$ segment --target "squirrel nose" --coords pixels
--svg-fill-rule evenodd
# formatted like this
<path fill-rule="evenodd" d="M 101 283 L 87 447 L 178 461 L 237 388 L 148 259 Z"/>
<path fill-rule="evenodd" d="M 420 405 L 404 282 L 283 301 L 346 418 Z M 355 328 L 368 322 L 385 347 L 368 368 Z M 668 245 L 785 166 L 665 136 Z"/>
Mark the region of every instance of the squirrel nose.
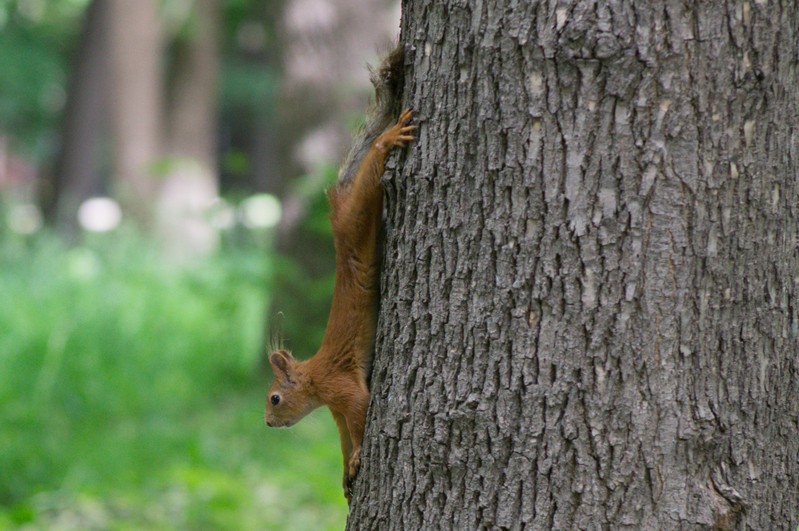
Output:
<path fill-rule="evenodd" d="M 270 423 L 267 419 L 265 422 L 266 422 L 267 426 L 272 427 L 273 427 L 271 423 L 271 421 Z"/>

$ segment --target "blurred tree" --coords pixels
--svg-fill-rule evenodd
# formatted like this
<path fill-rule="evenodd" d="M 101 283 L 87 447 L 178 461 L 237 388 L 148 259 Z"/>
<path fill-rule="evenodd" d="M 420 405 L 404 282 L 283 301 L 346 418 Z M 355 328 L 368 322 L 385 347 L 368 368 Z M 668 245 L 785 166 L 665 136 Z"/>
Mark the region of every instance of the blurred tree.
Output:
<path fill-rule="evenodd" d="M 154 204 L 168 173 L 189 168 L 214 168 L 207 176 L 221 168 L 226 178 L 224 191 L 236 195 L 254 190 L 277 192 L 283 188 L 280 182 L 295 175 L 279 168 L 275 99 L 281 55 L 276 36 L 283 2 L 263 2 L 252 0 L 218 0 L 214 13 L 198 1 L 178 0 L 112 5 L 111 0 L 56 0 L 47 3 L 0 1 L 0 42 L 4 51 L 0 59 L 0 130 L 13 131 L 7 144 L 15 151 L 23 149 L 54 172 L 43 171 L 42 201 L 50 221 L 58 222 L 68 230 L 75 229 L 75 207 L 88 196 L 99 191 L 129 196 L 122 206 L 142 211 L 134 216 L 152 228 L 169 226 L 167 219 L 182 208 L 168 208 L 175 186 L 165 187 L 159 225 L 151 221 Z M 103 113 L 109 112 L 111 132 L 117 131 L 120 137 L 109 157 L 103 148 L 111 136 L 102 122 Z M 125 14 L 129 8 L 140 14 L 147 8 L 150 23 L 139 24 Z M 123 38 L 112 27 L 119 27 L 123 35 L 130 35 L 140 26 L 150 33 L 148 38 Z M 204 179 L 205 198 L 216 192 L 215 177 Z M 223 68 L 222 94 L 216 95 L 219 68 Z M 217 124 L 219 103 L 224 117 L 222 129 Z M 224 33 L 220 32 L 220 11 L 224 11 Z M 124 94 L 150 103 L 143 107 Z M 222 164 L 216 161 L 217 150 L 222 148 Z M 149 74 L 139 76 L 135 71 L 144 68 Z M 66 110 L 59 124 L 57 119 L 63 106 Z M 47 163 L 54 150 L 58 160 Z M 112 176 L 111 187 L 101 176 Z M 132 78 L 135 83 L 110 80 Z M 61 140 L 53 151 L 54 137 Z M 218 52 L 222 40 L 224 57 Z M 108 56 L 116 49 L 113 62 Z M 146 48 L 144 42 L 156 40 Z"/>
<path fill-rule="evenodd" d="M 64 234 L 73 235 L 77 228 L 77 210 L 82 201 L 98 193 L 102 188 L 100 161 L 102 143 L 106 129 L 108 81 L 109 75 L 108 39 L 109 5 L 107 0 L 93 0 L 86 12 L 78 45 L 72 64 L 65 111 L 60 133 L 61 140 L 52 184 L 44 190 L 43 204 L 46 216 L 51 223 L 55 223 Z"/>
<path fill-rule="evenodd" d="M 54 0 L 50 2 L 20 2 L 5 0 L 0 2 L 0 114 L 0 138 L 9 160 L 16 161 L 9 173 L 3 175 L 0 167 L 1 201 L 35 202 L 38 185 L 36 177 L 49 177 L 50 160 L 57 148 L 55 131 L 66 100 L 67 65 L 75 47 L 86 0 Z"/>
<path fill-rule="evenodd" d="M 290 172 L 281 170 L 278 149 L 280 136 L 276 122 L 277 91 L 282 62 L 281 43 L 277 36 L 284 1 L 259 2 L 240 0 L 228 3 L 226 12 L 227 30 L 222 84 L 222 146 L 224 157 L 221 165 L 224 190 L 238 194 L 256 191 L 277 194 L 283 189 L 283 180 L 291 177 Z"/>
<path fill-rule="evenodd" d="M 278 127 L 283 133 L 280 137 L 286 159 L 284 166 L 292 175 L 321 175 L 320 166 L 340 159 L 349 147 L 353 129 L 362 122 L 363 109 L 371 95 L 371 87 L 365 67 L 369 62 L 376 63 L 381 48 L 387 49 L 393 46 L 398 33 L 399 3 L 395 0 L 376 2 L 367 10 L 359 0 L 287 0 L 281 26 L 283 44 L 284 68 L 279 108 Z M 308 195 L 292 193 L 291 187 L 284 191 L 285 213 L 280 228 L 281 242 L 286 242 L 307 208 Z M 317 181 L 317 187 L 322 190 L 328 183 Z"/>
<path fill-rule="evenodd" d="M 125 210 L 143 227 L 153 228 L 153 213 L 159 185 L 155 164 L 163 155 L 163 115 L 164 107 L 162 65 L 163 35 L 157 0 L 108 0 L 109 4 L 111 83 L 110 103 L 115 147 L 114 156 L 114 183 L 116 193 Z"/>
<path fill-rule="evenodd" d="M 769 0 L 737 3 L 628 0 L 551 2 L 418 0 L 405 2 L 402 34 L 415 56 L 405 86 L 421 130 L 399 173 L 388 177 L 386 249 L 370 413 L 348 529 L 794 529 L 799 521 L 799 328 L 797 139 L 799 2 Z"/>
<path fill-rule="evenodd" d="M 166 174 L 158 203 L 158 232 L 168 253 L 180 260 L 208 253 L 216 247 L 216 232 L 206 218 L 208 209 L 218 194 L 217 173 L 217 83 L 219 71 L 219 44 L 222 7 L 221 0 L 194 0 L 173 42 L 167 133 L 167 156 Z"/>

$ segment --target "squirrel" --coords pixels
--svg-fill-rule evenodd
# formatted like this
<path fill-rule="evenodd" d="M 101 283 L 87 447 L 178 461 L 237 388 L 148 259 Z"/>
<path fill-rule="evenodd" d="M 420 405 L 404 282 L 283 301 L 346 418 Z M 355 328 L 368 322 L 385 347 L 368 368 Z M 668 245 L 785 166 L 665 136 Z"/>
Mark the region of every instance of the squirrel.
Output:
<path fill-rule="evenodd" d="M 367 120 L 339 171 L 337 182 L 328 192 L 336 256 L 336 274 L 331 310 L 320 348 L 314 356 L 304 361 L 297 360 L 284 348 L 270 353 L 269 360 L 274 373 L 274 380 L 267 393 L 264 422 L 271 427 L 290 427 L 319 406 L 327 405 L 339 430 L 344 469 L 342 485 L 346 499 L 351 502 L 353 481 L 359 469 L 361 448 L 370 396 L 367 381 L 371 366 L 375 335 L 379 282 L 379 240 L 382 223 L 383 188 L 381 182 L 387 157 L 392 150 L 414 139 L 412 133 L 417 127 L 409 124 L 413 114 L 408 108 L 396 120 L 404 66 L 404 48 L 400 46 L 390 53 L 376 72 L 372 70 L 370 78 L 375 88 L 375 100 L 367 112 Z"/>

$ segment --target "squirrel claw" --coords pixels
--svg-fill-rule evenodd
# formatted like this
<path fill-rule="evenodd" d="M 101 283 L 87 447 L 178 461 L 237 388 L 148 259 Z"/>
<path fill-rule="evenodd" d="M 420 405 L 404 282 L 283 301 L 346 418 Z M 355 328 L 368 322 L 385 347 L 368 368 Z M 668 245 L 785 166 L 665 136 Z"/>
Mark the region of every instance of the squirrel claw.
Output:
<path fill-rule="evenodd" d="M 360 467 L 360 448 L 352 453 L 344 474 L 343 485 L 344 494 L 349 504 L 351 502 L 354 486 L 355 478 Z"/>
<path fill-rule="evenodd" d="M 401 125 L 405 125 L 411 119 L 413 114 L 413 110 L 410 108 L 408 108 L 401 114 L 398 121 Z"/>
<path fill-rule="evenodd" d="M 353 482 L 351 477 L 345 473 L 343 481 L 343 487 L 344 495 L 347 500 L 348 504 L 351 503 L 352 499 Z"/>
<path fill-rule="evenodd" d="M 375 147 L 386 154 L 391 149 L 395 147 L 403 147 L 406 142 L 415 140 L 415 137 L 409 133 L 419 128 L 415 125 L 407 125 L 413 116 L 413 112 L 410 108 L 402 113 L 394 126 L 393 126 L 378 137 L 375 142 Z"/>

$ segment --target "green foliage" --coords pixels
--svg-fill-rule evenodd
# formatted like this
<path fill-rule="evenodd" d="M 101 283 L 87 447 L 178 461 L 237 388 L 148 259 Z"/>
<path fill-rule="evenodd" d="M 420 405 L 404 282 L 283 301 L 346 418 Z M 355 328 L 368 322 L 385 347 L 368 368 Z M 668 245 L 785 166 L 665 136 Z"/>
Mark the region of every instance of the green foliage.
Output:
<path fill-rule="evenodd" d="M 347 508 L 340 491 L 340 459 L 335 428 L 327 412 L 321 411 L 289 431 L 269 430 L 262 423 L 263 379 L 257 376 L 268 283 L 274 272 L 263 252 L 232 248 L 187 270 L 170 266 L 138 239 L 126 233 L 89 239 L 80 247 L 69 249 L 45 235 L 32 240 L 0 239 L 0 410 L 0 529 L 29 523 L 38 528 L 149 528 L 302 529 L 341 528 Z"/>
<path fill-rule="evenodd" d="M 262 114 L 274 112 L 279 82 L 276 74 L 263 64 L 246 61 L 234 58 L 230 58 L 222 65 L 220 93 L 222 106 L 226 112 L 233 112 L 245 110 L 250 113 Z"/>
<path fill-rule="evenodd" d="M 80 26 L 80 19 L 88 0 L 15 1 L 11 0 L 0 0 L 0 118 L 0 132 L 13 133 L 14 137 L 26 150 L 39 157 L 48 156 L 52 150 L 52 136 L 66 98 L 68 59 Z"/>

